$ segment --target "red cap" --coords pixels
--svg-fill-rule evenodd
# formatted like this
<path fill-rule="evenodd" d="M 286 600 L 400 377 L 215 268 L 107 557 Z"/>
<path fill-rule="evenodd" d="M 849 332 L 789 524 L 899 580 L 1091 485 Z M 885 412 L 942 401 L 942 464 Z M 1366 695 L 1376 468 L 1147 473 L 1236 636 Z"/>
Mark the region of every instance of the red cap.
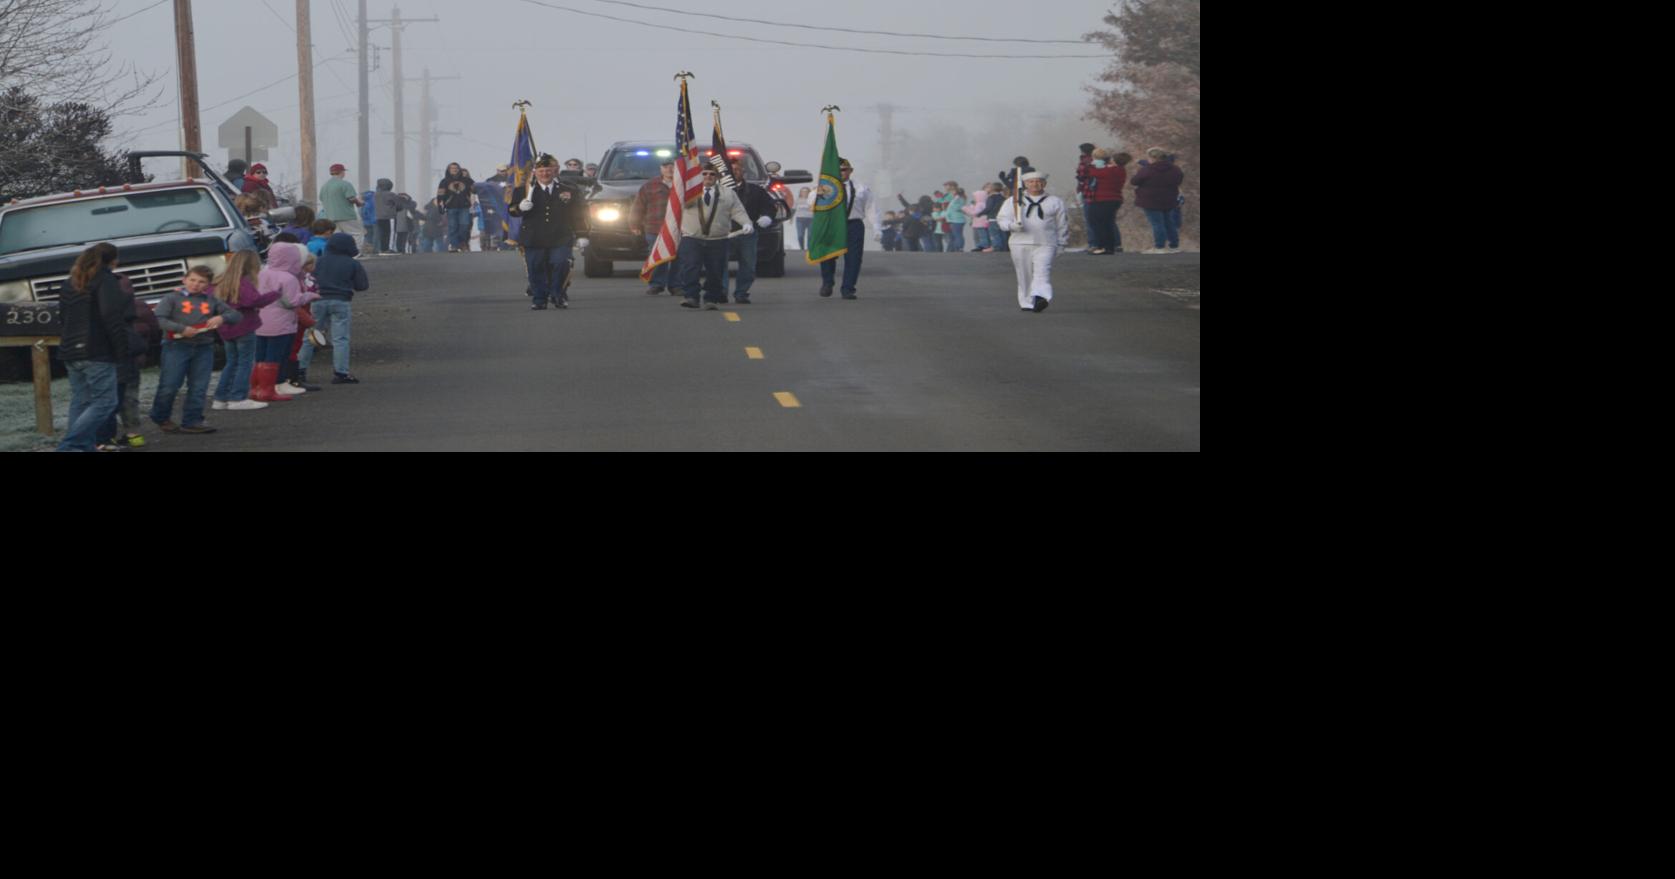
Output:
<path fill-rule="evenodd" d="M 342 164 L 335 164 L 330 167 L 330 173 L 334 173 L 343 172 L 348 169 Z"/>
<path fill-rule="evenodd" d="M 259 171 L 266 171 L 267 169 L 264 164 L 257 163 L 250 166 L 249 171 L 253 174 Z"/>

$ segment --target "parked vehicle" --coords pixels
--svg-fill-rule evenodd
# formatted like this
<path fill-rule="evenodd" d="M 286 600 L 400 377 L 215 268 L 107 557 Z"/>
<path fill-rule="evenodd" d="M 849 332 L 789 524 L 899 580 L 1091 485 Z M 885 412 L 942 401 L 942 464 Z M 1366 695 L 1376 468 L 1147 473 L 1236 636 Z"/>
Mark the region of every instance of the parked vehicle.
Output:
<path fill-rule="evenodd" d="M 112 242 L 119 250 L 117 273 L 128 278 L 139 300 L 151 307 L 182 282 L 189 268 L 203 264 L 219 274 L 234 251 L 260 249 L 257 235 L 232 203 L 232 187 L 205 164 L 206 178 L 101 187 L 0 204 L 0 302 L 25 303 L 56 302 L 77 258 L 90 244 Z M 191 157 L 202 163 L 208 156 L 179 152 L 133 154 L 134 159 L 154 157 Z M 282 222 L 290 208 L 269 213 L 267 221 Z"/>
<path fill-rule="evenodd" d="M 612 277 L 615 261 L 630 262 L 638 270 L 650 253 L 644 237 L 629 231 L 627 218 L 637 193 L 645 183 L 660 176 L 660 165 L 675 153 L 672 143 L 653 141 L 623 141 L 610 147 L 601 162 L 598 176 L 589 197 L 590 245 L 584 254 L 584 272 L 587 277 Z M 747 181 L 765 188 L 780 197 L 788 186 L 812 182 L 812 176 L 806 171 L 789 171 L 777 176 L 770 175 L 756 150 L 747 143 L 728 144 L 730 157 L 741 161 Z M 762 237 L 758 250 L 758 277 L 782 277 L 785 270 L 784 226 L 792 212 L 780 209 L 771 228 L 757 231 Z M 699 154 L 707 160 L 714 152 L 706 149 Z"/>

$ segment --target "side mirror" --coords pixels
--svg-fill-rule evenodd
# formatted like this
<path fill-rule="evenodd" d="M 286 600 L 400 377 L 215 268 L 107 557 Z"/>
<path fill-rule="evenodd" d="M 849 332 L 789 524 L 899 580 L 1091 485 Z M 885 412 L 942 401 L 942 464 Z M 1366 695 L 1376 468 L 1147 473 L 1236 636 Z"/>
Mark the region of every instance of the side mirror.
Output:
<path fill-rule="evenodd" d="M 775 182 L 791 185 L 811 183 L 815 180 L 813 176 L 808 170 L 788 170 L 774 178 Z"/>

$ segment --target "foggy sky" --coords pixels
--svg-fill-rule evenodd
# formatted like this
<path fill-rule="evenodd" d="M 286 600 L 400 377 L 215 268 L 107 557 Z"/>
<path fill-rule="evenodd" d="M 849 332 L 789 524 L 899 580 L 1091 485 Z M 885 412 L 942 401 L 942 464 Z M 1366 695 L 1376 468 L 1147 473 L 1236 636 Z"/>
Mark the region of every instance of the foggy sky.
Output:
<path fill-rule="evenodd" d="M 614 140 L 671 138 L 679 70 L 696 73 L 690 87 L 700 144 L 709 144 L 712 100 L 720 102 L 727 139 L 752 143 L 767 160 L 817 173 L 825 134 L 824 105 L 838 104 L 837 141 L 863 183 L 885 178 L 911 199 L 953 178 L 972 190 L 1022 152 L 1054 176 L 1051 191 L 1070 193 L 1077 142 L 1110 143 L 1109 133 L 1081 118 L 1103 60 L 1004 60 L 876 55 L 771 45 L 652 29 L 506 0 L 371 0 L 367 17 L 387 19 L 396 4 L 405 18 L 440 18 L 440 23 L 411 23 L 403 34 L 405 76 L 463 77 L 434 84 L 438 129 L 464 132 L 441 138 L 432 169 L 419 169 L 419 83 L 406 84 L 407 190 L 423 199 L 449 162 L 460 161 L 481 180 L 508 158 L 518 116 L 512 101 L 528 98 L 536 145 L 545 152 L 595 163 Z M 1104 26 L 1105 0 L 909 2 L 902 0 L 643 0 L 654 5 L 827 26 L 968 36 L 1073 39 Z M 194 2 L 201 107 L 211 107 L 297 72 L 293 0 Z M 314 62 L 337 58 L 315 72 L 319 180 L 331 163 L 343 162 L 356 181 L 356 58 L 350 51 L 356 0 L 312 0 Z M 119 25 L 109 43 L 116 59 L 162 75 L 162 94 L 152 111 L 120 120 L 110 146 L 131 149 L 179 149 L 172 4 L 166 3 Z M 557 5 L 667 25 L 796 42 L 937 53 L 1102 55 L 1095 45 L 960 42 L 824 32 L 678 16 L 581 0 L 550 0 Z M 277 186 L 301 182 L 297 80 L 291 79 L 202 114 L 204 149 L 224 165 L 215 129 L 245 105 L 278 123 L 281 141 L 266 163 Z M 371 177 L 394 177 L 390 30 L 374 29 L 371 41 L 385 49 L 371 78 Z M 881 153 L 879 103 L 896 104 L 892 175 L 877 167 Z M 156 0 L 112 0 L 112 18 L 135 13 Z M 167 164 L 150 163 L 148 169 L 167 177 Z"/>

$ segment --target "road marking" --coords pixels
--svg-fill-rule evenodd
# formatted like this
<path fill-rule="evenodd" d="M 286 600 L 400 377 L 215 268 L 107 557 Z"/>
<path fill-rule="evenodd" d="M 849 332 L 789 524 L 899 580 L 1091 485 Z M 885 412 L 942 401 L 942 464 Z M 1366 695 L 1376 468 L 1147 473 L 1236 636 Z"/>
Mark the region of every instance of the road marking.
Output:
<path fill-rule="evenodd" d="M 741 322 L 741 318 L 739 314 L 735 312 L 724 312 L 723 315 L 727 321 L 736 323 Z"/>
<path fill-rule="evenodd" d="M 747 347 L 745 350 L 748 358 L 752 360 L 762 360 L 766 358 L 761 348 L 754 347 Z"/>
<path fill-rule="evenodd" d="M 780 392 L 773 394 L 782 407 L 790 409 L 802 408 L 802 405 L 794 394 L 787 392 Z"/>

